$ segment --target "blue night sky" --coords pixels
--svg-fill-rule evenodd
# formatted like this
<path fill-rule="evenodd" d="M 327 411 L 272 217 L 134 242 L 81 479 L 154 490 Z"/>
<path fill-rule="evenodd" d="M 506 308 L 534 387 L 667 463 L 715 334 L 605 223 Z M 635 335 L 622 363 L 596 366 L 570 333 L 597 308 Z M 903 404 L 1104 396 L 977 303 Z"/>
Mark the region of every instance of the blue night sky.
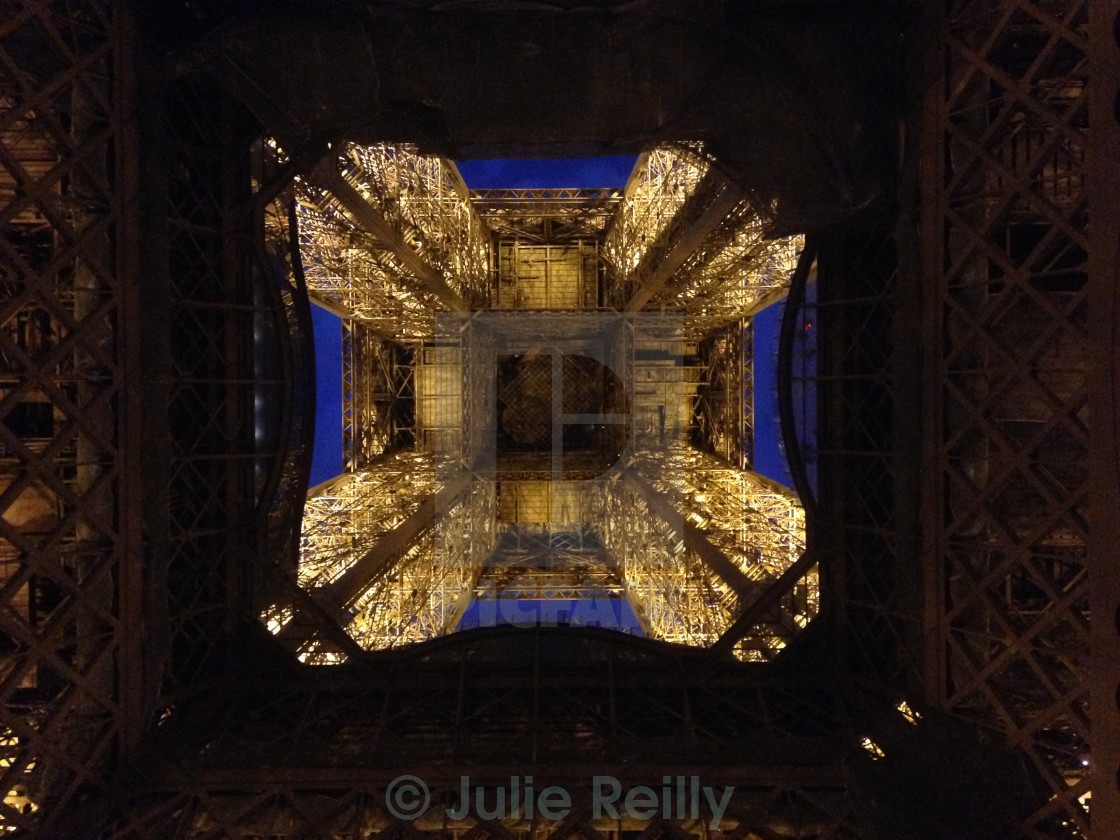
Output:
<path fill-rule="evenodd" d="M 473 189 L 544 187 L 549 188 L 623 187 L 634 165 L 635 156 L 616 157 L 530 160 L 495 160 L 461 161 L 456 163 L 467 185 Z M 317 388 L 316 434 L 311 477 L 312 487 L 339 474 L 342 470 L 341 361 L 341 323 L 336 316 L 317 306 L 312 306 Z M 791 482 L 779 445 L 780 435 L 776 397 L 775 367 L 781 307 L 774 306 L 755 317 L 755 414 L 756 430 L 755 451 L 757 471 L 788 486 Z"/>
<path fill-rule="evenodd" d="M 311 305 L 312 323 L 315 352 L 316 402 L 315 435 L 310 482 L 311 488 L 342 473 L 342 365 L 341 358 L 342 336 L 341 321 L 336 315 L 317 305 Z"/>
<path fill-rule="evenodd" d="M 468 187 L 476 189 L 523 188 L 620 188 L 624 186 L 634 166 L 637 156 L 612 156 L 614 157 L 534 160 L 518 159 L 461 161 L 457 165 Z"/>
<path fill-rule="evenodd" d="M 526 627 L 581 626 L 617 630 L 641 637 L 645 635 L 629 601 L 624 598 L 595 597 L 581 600 L 517 600 L 508 598 L 471 601 L 457 627 L 457 631 L 508 625 Z"/>

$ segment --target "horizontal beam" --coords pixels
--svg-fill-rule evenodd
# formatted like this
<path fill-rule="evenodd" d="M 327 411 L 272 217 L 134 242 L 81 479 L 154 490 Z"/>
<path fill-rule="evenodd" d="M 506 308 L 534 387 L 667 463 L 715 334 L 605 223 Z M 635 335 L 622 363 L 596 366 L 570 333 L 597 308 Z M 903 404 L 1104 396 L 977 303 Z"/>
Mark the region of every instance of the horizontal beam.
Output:
<path fill-rule="evenodd" d="M 308 296 L 311 301 L 318 306 L 328 311 L 343 320 L 350 320 L 354 318 L 353 312 L 341 302 L 332 299 L 320 293 L 313 289 L 308 289 Z"/>
<path fill-rule="evenodd" d="M 168 791 L 177 793 L 217 788 L 224 792 L 249 789 L 262 785 L 275 785 L 284 790 L 366 790 L 386 785 L 400 775 L 400 765 L 385 767 L 367 766 L 313 767 L 286 766 L 218 767 L 171 769 L 147 780 L 136 788 L 147 792 Z M 741 788 L 773 785 L 778 778 L 783 785 L 842 787 L 846 781 L 842 767 L 836 760 L 836 739 L 821 739 L 822 745 L 802 738 L 804 743 L 795 745 L 798 753 L 790 758 L 818 756 L 818 762 L 771 764 L 739 762 L 681 763 L 672 765 L 673 775 L 701 777 L 706 785 L 729 785 Z M 573 794 L 596 776 L 613 776 L 625 785 L 647 784 L 650 779 L 660 780 L 666 771 L 666 764 L 657 762 L 600 761 L 596 762 L 549 762 L 549 781 L 570 781 Z M 446 760 L 439 762 L 411 761 L 408 769 L 433 785 L 446 785 L 451 792 L 457 791 L 462 773 L 448 770 Z M 471 763 L 470 778 L 480 784 L 493 783 L 524 774 L 525 764 L 511 761 L 499 764 Z"/>

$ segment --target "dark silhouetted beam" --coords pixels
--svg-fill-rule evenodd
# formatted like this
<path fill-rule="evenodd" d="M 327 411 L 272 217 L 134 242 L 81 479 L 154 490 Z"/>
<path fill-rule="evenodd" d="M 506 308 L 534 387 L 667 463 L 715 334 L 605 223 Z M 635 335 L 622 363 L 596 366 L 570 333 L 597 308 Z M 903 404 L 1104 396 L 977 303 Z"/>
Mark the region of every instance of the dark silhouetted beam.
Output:
<path fill-rule="evenodd" d="M 816 564 L 816 555 L 805 551 L 799 559 L 777 578 L 768 583 L 762 593 L 750 603 L 745 605 L 737 619 L 709 650 L 715 653 L 729 653 L 737 642 L 747 635 L 754 626 L 765 618 L 768 612 L 780 603 L 782 598 L 791 591 Z"/>

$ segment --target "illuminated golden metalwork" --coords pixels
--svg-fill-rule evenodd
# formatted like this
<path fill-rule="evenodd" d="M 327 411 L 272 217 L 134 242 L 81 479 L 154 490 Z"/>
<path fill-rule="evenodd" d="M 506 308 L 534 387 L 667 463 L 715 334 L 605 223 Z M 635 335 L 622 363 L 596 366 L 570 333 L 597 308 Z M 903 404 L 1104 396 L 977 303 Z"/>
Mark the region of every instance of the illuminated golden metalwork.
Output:
<path fill-rule="evenodd" d="M 743 319 L 708 335 L 698 344 L 698 356 L 704 379 L 697 384 L 695 418 L 700 446 L 737 467 L 750 468 L 754 461 L 754 328 L 751 319 Z"/>
<path fill-rule="evenodd" d="M 805 548 L 805 512 L 792 492 L 752 471 L 736 469 L 715 457 L 687 447 L 675 447 L 671 449 L 643 451 L 634 457 L 634 469 L 656 489 L 672 497 L 683 517 L 704 532 L 749 579 L 763 581 L 780 575 L 800 557 Z"/>
<path fill-rule="evenodd" d="M 379 336 L 360 319 L 343 319 L 342 324 L 343 446 L 343 468 L 345 472 L 354 472 L 364 468 L 400 441 L 411 442 L 416 434 L 412 425 L 401 420 L 407 415 L 402 405 L 414 398 L 414 349 Z"/>
<path fill-rule="evenodd" d="M 487 231 L 470 203 L 469 192 L 453 162 L 439 157 L 420 154 L 414 146 L 403 144 L 356 145 L 351 143 L 342 156 L 344 176 L 378 207 L 393 226 L 470 306 L 484 306 L 489 296 L 489 239 Z"/>
<path fill-rule="evenodd" d="M 762 216 L 709 166 L 700 144 L 661 146 L 640 158 L 627 186 L 623 203 L 604 241 L 603 251 L 614 277 L 608 294 L 613 306 L 683 312 L 688 334 L 695 339 L 718 327 L 753 314 L 783 296 L 803 244 L 803 236 L 769 239 Z"/>
<path fill-rule="evenodd" d="M 403 267 L 368 234 L 361 231 L 335 206 L 327 193 L 303 182 L 296 190 L 296 205 L 300 247 L 307 285 L 313 299 L 345 314 L 362 320 L 371 328 L 384 334 L 403 339 L 431 337 L 433 326 L 432 312 L 440 304 L 430 292 L 408 283 Z"/>
<path fill-rule="evenodd" d="M 299 580 L 301 586 L 314 588 L 337 580 L 367 551 L 377 543 L 378 538 L 392 531 L 418 509 L 424 498 L 434 495 L 438 488 L 435 458 L 422 453 L 403 451 L 361 472 L 343 474 L 317 489 L 307 500 L 302 529 Z"/>
<path fill-rule="evenodd" d="M 488 229 L 499 237 L 541 243 L 549 242 L 598 241 L 609 222 L 616 216 L 623 192 L 613 188 L 591 189 L 552 189 L 532 188 L 476 190 L 471 192 L 472 203 Z"/>
<path fill-rule="evenodd" d="M 383 335 L 399 339 L 431 337 L 433 311 L 444 308 L 449 295 L 468 308 L 484 305 L 489 298 L 489 236 L 471 205 L 468 192 L 452 162 L 437 157 L 421 155 L 411 146 L 358 146 L 350 144 L 336 162 L 337 172 L 324 164 L 296 184 L 295 201 L 304 273 L 312 296 L 329 307 L 362 320 Z M 376 231 L 361 223 L 371 215 L 379 222 Z"/>
<path fill-rule="evenodd" d="M 39 810 L 39 804 L 31 797 L 30 786 L 36 762 L 32 759 L 21 758 L 20 738 L 9 728 L 5 728 L 0 734 L 0 768 L 6 771 L 10 768 L 17 768 L 15 772 L 20 772 L 28 778 L 24 782 L 10 783 L 10 789 L 6 791 L 3 800 L 5 806 L 22 815 L 31 814 Z M 18 830 L 18 826 L 0 823 L 0 834 L 11 834 Z"/>
<path fill-rule="evenodd" d="M 316 489 L 307 501 L 303 519 L 298 583 L 345 619 L 346 630 L 366 649 L 389 648 L 440 635 L 452 629 L 495 542 L 496 500 L 494 482 L 475 480 L 465 493 L 454 462 L 425 453 L 401 451 L 360 472 L 346 473 Z M 294 617 L 292 605 L 274 604 L 262 616 L 272 633 L 280 634 Z M 339 661 L 320 654 L 316 639 L 309 639 L 301 648 L 301 659 L 310 662 Z M 458 480 L 458 491 L 441 494 Z"/>
<path fill-rule="evenodd" d="M 785 296 L 791 277 L 804 244 L 803 236 L 774 239 L 766 238 L 762 221 L 744 201 L 728 219 L 726 228 L 713 236 L 712 250 L 698 251 L 679 271 L 673 282 L 660 294 L 654 297 L 653 306 L 683 311 L 688 335 L 700 336 L 728 323 L 747 317 Z"/>
<path fill-rule="evenodd" d="M 633 289 L 637 272 L 650 251 L 662 242 L 681 209 L 695 192 L 710 168 L 708 161 L 700 154 L 701 148 L 699 144 L 656 147 L 640 156 L 625 188 L 622 205 L 603 242 L 604 257 L 613 269 L 616 280 L 611 289 L 611 304 L 622 308 Z"/>
<path fill-rule="evenodd" d="M 634 469 L 656 490 L 672 500 L 684 526 L 694 525 L 747 579 L 759 585 L 758 592 L 779 578 L 802 557 L 805 550 L 805 511 L 791 491 L 751 471 L 736 469 L 715 457 L 687 447 L 676 447 L 666 450 L 652 450 L 639 453 L 634 457 Z M 735 655 L 750 662 L 771 659 L 817 614 L 819 607 L 818 573 L 814 565 L 784 594 L 777 608 L 767 613 L 767 619 L 757 622 L 734 648 Z M 742 601 L 736 614 L 750 605 Z M 708 602 L 703 607 L 712 611 L 716 606 Z"/>
<path fill-rule="evenodd" d="M 453 630 L 467 605 L 484 563 L 494 549 L 496 501 L 493 482 L 472 482 L 471 492 L 458 499 L 451 509 L 438 515 L 432 527 L 413 543 L 388 574 L 378 579 L 364 592 L 355 605 L 355 615 L 347 629 L 364 648 L 373 650 L 390 648 L 437 637 Z"/>
<path fill-rule="evenodd" d="M 790 491 L 752 472 L 734 469 L 716 458 L 679 445 L 668 450 L 647 450 L 634 455 L 633 470 L 680 513 L 676 520 L 663 516 L 643 493 L 626 481 L 602 484 L 597 518 L 608 550 L 620 561 L 627 592 L 650 637 L 704 647 L 716 641 L 760 592 L 797 562 L 804 552 L 804 511 Z M 816 569 L 812 566 L 766 618 L 749 629 L 733 650 L 741 659 L 757 661 L 773 658 L 816 613 L 819 606 Z M 714 569 L 702 554 L 709 555 L 714 547 L 748 580 L 747 586 Z"/>
<path fill-rule="evenodd" d="M 586 568 L 590 554 L 571 572 L 624 591 L 649 637 L 706 647 L 735 632 L 730 649 L 743 660 L 769 660 L 817 610 L 815 565 L 787 587 L 772 609 L 750 612 L 758 597 L 798 561 L 804 550 L 804 513 L 791 492 L 746 470 L 750 420 L 721 428 L 723 449 L 741 456 L 734 465 L 690 448 L 705 367 L 718 364 L 700 353 L 700 340 L 729 324 L 742 332 L 754 311 L 783 294 L 801 242 L 765 240 L 762 222 L 738 192 L 714 173 L 699 144 L 658 147 L 641 157 L 624 191 L 508 191 L 475 196 L 475 205 L 500 232 L 493 262 L 487 252 L 488 236 L 452 164 L 392 145 L 348 148 L 339 160 L 320 165 L 297 189 L 296 214 L 308 287 L 350 318 L 345 413 L 353 471 L 315 490 L 306 503 L 298 578 L 314 603 L 364 649 L 382 649 L 431 638 L 452 631 L 473 597 L 486 597 L 479 581 L 505 579 L 495 547 L 517 527 L 583 529 L 602 545 L 601 568 Z M 487 461 L 495 432 L 495 360 L 503 353 L 587 354 L 601 338 L 603 316 L 619 319 L 603 351 L 621 388 L 607 388 L 605 412 L 627 416 L 628 444 L 621 475 L 579 483 L 579 501 L 557 519 L 555 491 L 535 491 L 551 512 L 542 520 L 526 495 L 534 481 L 551 487 L 546 461 L 506 461 L 500 514 L 496 482 L 461 472 Z M 305 662 L 340 662 L 346 657 L 306 619 L 299 655 Z M 577 593 L 589 589 L 552 562 L 522 590 Z M 276 604 L 263 616 L 274 633 L 291 638 L 307 605 Z M 481 301 L 499 309 L 559 311 L 501 321 L 500 327 L 463 310 Z M 389 338 L 409 361 L 410 378 L 393 374 L 386 355 Z M 368 396 L 391 391 L 412 401 L 408 417 Z M 634 314 L 607 316 L 585 312 L 605 303 Z M 737 418 L 747 417 L 749 395 L 735 405 Z M 416 448 L 378 455 L 404 440 Z M 742 341 L 723 342 L 743 358 Z"/>
<path fill-rule="evenodd" d="M 652 638 L 695 646 L 708 646 L 721 636 L 733 622 L 737 605 L 734 590 L 705 565 L 696 552 L 687 547 L 683 536 L 669 522 L 655 514 L 637 491 L 622 481 L 604 486 L 598 502 L 602 505 L 599 521 L 606 547 L 620 564 L 626 592 L 644 630 Z"/>

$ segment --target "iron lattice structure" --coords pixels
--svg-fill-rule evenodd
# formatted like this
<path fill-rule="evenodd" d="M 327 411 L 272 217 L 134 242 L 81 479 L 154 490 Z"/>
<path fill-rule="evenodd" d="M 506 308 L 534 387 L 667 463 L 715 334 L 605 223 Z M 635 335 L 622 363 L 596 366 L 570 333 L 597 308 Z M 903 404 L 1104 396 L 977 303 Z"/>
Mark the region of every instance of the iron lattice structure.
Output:
<path fill-rule="evenodd" d="M 754 329 L 751 320 L 743 319 L 717 331 L 698 344 L 699 367 L 706 373 L 698 388 L 692 442 L 698 448 L 708 451 L 741 468 L 746 468 L 754 462 L 755 405 L 754 394 Z"/>
<path fill-rule="evenodd" d="M 287 5 L 14 0 L 0 3 L 0 570 L 1 829 L 41 837 L 378 837 L 449 832 L 475 840 L 554 836 L 680 838 L 707 830 L 686 817 L 627 824 L 593 819 L 585 784 L 593 772 L 652 787 L 682 766 L 737 790 L 720 831 L 730 837 L 1115 837 L 1120 831 L 1117 591 L 1116 243 L 1120 237 L 1117 5 L 1113 0 L 945 0 L 924 4 L 799 4 L 796 27 L 770 3 L 681 12 L 678 3 L 519 6 L 393 2 L 295 18 Z M 749 544 L 724 526 L 744 512 L 695 503 L 704 471 L 691 473 L 692 508 L 636 461 L 601 504 L 645 506 L 579 556 L 625 542 L 659 541 L 697 566 L 681 580 L 683 563 L 649 564 L 647 588 L 705 605 L 650 614 L 705 617 L 678 637 L 711 640 L 709 649 L 681 648 L 588 628 L 486 629 L 372 654 L 358 639 L 403 633 L 399 617 L 418 603 L 446 627 L 458 609 L 427 567 L 399 564 L 397 576 L 355 575 L 329 599 L 297 586 L 312 425 L 308 295 L 354 317 L 344 296 L 355 283 L 377 298 L 384 331 L 351 321 L 360 410 L 377 433 L 351 442 L 349 483 L 407 457 L 441 465 L 419 507 L 403 480 L 405 519 L 380 523 L 382 548 L 480 558 L 500 543 L 439 532 L 426 507 L 482 522 L 541 509 L 526 468 L 506 491 L 461 498 L 463 463 L 485 454 L 487 390 L 447 449 L 419 442 L 417 352 L 457 343 L 460 370 L 482 371 L 487 343 L 441 333 L 429 313 L 486 307 L 499 281 L 482 224 L 499 224 L 417 149 L 509 155 L 609 148 L 664 149 L 668 134 L 705 141 L 645 157 L 646 186 L 613 198 L 597 308 L 688 312 L 691 287 L 697 315 L 677 340 L 679 425 L 648 411 L 637 432 L 689 439 L 691 418 L 743 415 L 713 404 L 711 267 L 742 252 L 728 221 L 747 201 L 774 231 L 808 235 L 786 308 L 779 382 L 787 451 L 806 521 L 806 550 L 742 611 L 707 542 L 727 558 Z M 423 775 L 438 807 L 455 797 L 460 772 L 492 785 L 525 768 L 574 792 L 568 821 L 400 822 L 386 810 L 386 787 L 402 771 Z M 392 153 L 415 204 L 390 206 L 391 192 L 339 138 Z M 818 597 L 820 615 L 770 663 L 734 660 L 765 648 Z M 713 315 L 728 329 L 770 294 L 761 280 L 742 305 Z M 270 635 L 259 617 L 279 604 L 294 631 Z M 798 355 L 798 316 L 815 323 L 816 352 Z M 528 239 L 547 232 L 515 218 L 501 231 Z M 742 454 L 715 482 L 744 480 Z M 623 375 L 647 359 L 617 350 Z M 463 44 L 491 44 L 496 64 Z M 881 78 L 904 84 L 883 101 Z M 399 604 L 391 621 L 371 603 Z M 817 413 L 794 404 L 811 392 Z"/>
<path fill-rule="evenodd" d="M 318 192 L 317 207 L 334 208 L 348 231 L 342 238 L 298 199 L 293 210 L 310 294 L 345 305 L 343 416 L 348 454 L 358 439 L 382 452 L 405 431 L 420 452 L 435 453 L 470 467 L 493 443 L 495 427 L 521 441 L 549 437 L 555 418 L 529 407 L 553 402 L 553 372 L 546 360 L 529 366 L 497 392 L 500 426 L 487 396 L 491 361 L 546 344 L 563 355 L 563 416 L 592 416 L 597 389 L 571 365 L 600 341 L 593 318 L 581 317 L 626 288 L 649 309 L 680 308 L 678 318 L 635 318 L 604 355 L 627 398 L 634 463 L 648 468 L 632 470 L 626 482 L 560 482 L 557 475 L 531 481 L 499 456 L 497 483 L 482 475 L 471 482 L 471 498 L 500 495 L 513 500 L 519 525 L 598 529 L 646 632 L 662 640 L 709 646 L 735 627 L 743 658 L 767 660 L 784 647 L 817 611 L 815 571 L 801 563 L 800 605 L 783 618 L 767 616 L 767 628 L 735 622 L 765 588 L 758 582 L 776 579 L 797 563 L 804 549 L 804 521 L 793 495 L 746 473 L 751 428 L 722 421 L 723 444 L 738 454 L 739 472 L 685 449 L 698 396 L 698 367 L 682 358 L 702 326 L 742 330 L 748 315 L 788 284 L 796 241 L 764 244 L 761 219 L 739 197 L 729 209 L 711 198 L 733 193 L 694 148 L 658 147 L 640 159 L 621 198 L 612 191 L 549 190 L 493 191 L 473 197 L 474 207 L 498 230 L 471 238 L 478 217 L 464 210 L 454 164 L 393 146 L 351 146 L 342 157 L 361 173 Z M 417 526 L 411 522 L 421 504 L 434 508 L 437 490 L 423 484 L 424 469 L 402 451 L 377 465 L 371 463 L 336 487 L 318 489 L 305 508 L 299 582 L 331 612 L 343 608 L 395 617 L 375 632 L 363 617 L 339 626 L 374 650 L 450 633 L 481 581 L 494 577 L 488 554 L 444 558 L 434 547 L 441 529 L 492 535 L 494 506 L 483 505 L 460 525 L 453 500 Z M 458 293 L 453 267 L 473 264 L 474 242 L 489 238 L 494 270 L 488 297 L 496 309 L 569 311 L 572 317 L 479 321 L 461 328 L 438 319 L 426 341 L 416 341 L 412 319 L 362 283 L 343 281 L 351 266 L 397 250 L 421 261 L 414 274 L 448 278 L 447 293 Z M 408 345 L 414 401 L 413 425 L 396 428 L 393 394 L 377 404 L 368 396 L 400 376 L 390 372 L 375 331 Z M 399 577 L 399 587 L 348 588 L 340 602 L 335 575 L 368 576 L 374 554 L 381 558 L 376 575 Z M 740 340 L 734 385 L 740 412 L 754 404 Z M 264 614 L 274 634 L 293 636 L 290 607 L 274 605 Z M 389 264 L 383 285 L 406 293 L 415 281 L 401 261 Z M 692 506 L 707 493 L 718 512 L 697 512 Z M 613 270 L 600 265 L 599 249 L 615 254 Z M 448 243 L 471 253 L 433 250 L 431 243 Z M 618 275 L 625 265 L 637 266 L 637 281 Z M 406 227 L 417 232 L 403 244 L 392 237 Z M 652 532 L 629 533 L 652 516 Z M 551 511 L 542 519 L 528 512 L 542 504 Z M 330 181 L 320 163 L 311 179 Z M 678 266 L 671 275 L 654 253 Z M 394 532 L 392 552 L 382 544 Z M 401 487 L 382 484 L 390 474 Z"/>
<path fill-rule="evenodd" d="M 937 379 L 929 404 L 942 423 L 939 436 L 927 435 L 926 457 L 937 473 L 923 501 L 928 580 L 940 595 L 930 650 L 931 686 L 946 709 L 1005 731 L 1054 795 L 1029 818 L 1038 831 L 1057 834 L 1086 833 L 1090 740 L 1088 667 L 1091 570 L 1087 561 L 1089 534 L 1089 297 L 1086 165 L 1090 76 L 1087 35 L 1089 3 L 1055 5 L 1042 15 L 1026 4 L 985 12 L 970 2 L 950 7 L 937 43 L 944 57 L 947 100 L 927 117 L 932 144 L 947 163 L 927 174 L 925 215 L 931 227 L 922 252 L 938 276 L 932 295 L 926 365 Z"/>

